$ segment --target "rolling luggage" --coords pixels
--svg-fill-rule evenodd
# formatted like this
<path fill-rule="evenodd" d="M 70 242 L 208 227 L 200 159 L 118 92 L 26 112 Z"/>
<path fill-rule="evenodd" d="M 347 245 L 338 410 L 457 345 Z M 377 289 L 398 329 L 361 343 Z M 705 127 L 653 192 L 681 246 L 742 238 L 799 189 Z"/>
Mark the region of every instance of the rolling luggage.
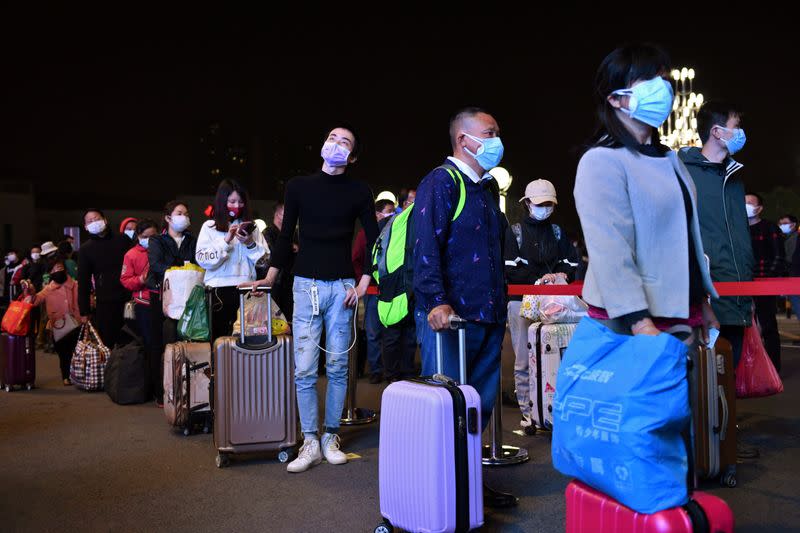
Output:
<path fill-rule="evenodd" d="M 0 385 L 4 386 L 6 392 L 11 392 L 15 386 L 24 386 L 27 390 L 31 390 L 35 384 L 36 367 L 35 344 L 34 338 L 29 336 L 20 336 L 3 333 L 0 339 Z"/>
<path fill-rule="evenodd" d="M 245 295 L 252 289 L 242 288 L 240 292 L 240 336 L 219 337 L 214 343 L 212 380 L 214 421 L 214 443 L 217 450 L 216 465 L 221 468 L 229 464 L 229 454 L 278 451 L 278 459 L 282 462 L 288 461 L 297 442 L 297 417 L 293 369 L 293 344 L 291 335 L 272 335 L 272 321 L 268 318 L 262 332 L 262 328 L 249 328 L 255 334 L 250 337 L 245 337 L 246 321 L 244 314 Z M 271 317 L 271 303 L 270 288 L 260 287 L 256 290 L 268 293 L 269 311 L 267 316 Z"/>
<path fill-rule="evenodd" d="M 690 496 L 687 504 L 650 514 L 639 513 L 625 506 L 608 496 L 577 480 L 572 480 L 566 490 L 566 533 L 577 533 L 601 531 L 611 533 L 683 533 L 703 532 L 716 533 L 732 533 L 734 529 L 734 518 L 731 510 L 724 500 L 710 494 L 690 490 Z M 706 397 L 703 384 L 695 381 L 698 376 L 702 376 L 705 368 L 704 363 L 717 358 L 702 356 L 715 351 L 701 348 L 689 364 L 690 403 L 692 407 L 693 419 L 703 418 L 702 411 L 708 409 L 698 404 L 697 399 Z M 692 484 L 696 474 L 694 457 L 701 453 L 696 443 L 695 454 L 689 456 L 689 475 L 686 483 Z M 691 449 L 688 437 L 684 435 L 687 448 Z M 711 372 L 712 377 L 717 372 Z"/>
<path fill-rule="evenodd" d="M 164 354 L 164 371 L 163 375 L 164 397 L 164 412 L 169 424 L 182 430 L 184 435 L 188 436 L 196 425 L 203 424 L 203 433 L 209 433 L 212 415 L 209 399 L 211 347 L 210 343 L 182 342 L 167 344 Z"/>
<path fill-rule="evenodd" d="M 466 531 L 483 525 L 483 500 L 480 401 L 477 391 L 470 385 L 459 385 L 448 377 L 438 373 L 434 376 L 395 382 L 386 388 L 382 397 L 379 456 L 380 509 L 385 521 L 375 528 L 376 533 L 392 531 L 394 526 L 412 532 L 424 531 L 439 532 Z M 458 329 L 459 339 L 460 383 L 466 383 L 465 321 L 451 317 L 451 329 Z M 437 371 L 443 369 L 440 332 L 437 336 Z"/>
<path fill-rule="evenodd" d="M 528 336 L 530 393 L 532 422 L 539 429 L 552 430 L 553 420 L 553 403 L 556 387 L 556 379 L 563 354 L 577 327 L 577 323 L 561 324 L 552 324 L 534 323 L 529 328 Z"/>
<path fill-rule="evenodd" d="M 615 533 L 678 533 L 732 533 L 734 529 L 734 517 L 729 507 L 722 499 L 706 493 L 694 492 L 689 502 L 685 505 L 651 514 L 637 513 L 596 490 L 578 481 L 571 481 L 566 490 L 566 533 L 588 533 L 592 532 Z"/>
<path fill-rule="evenodd" d="M 735 380 L 731 345 L 723 339 L 718 339 L 713 350 L 701 348 L 692 369 L 697 389 L 694 393 L 696 406 L 694 416 L 695 448 L 696 471 L 698 476 L 705 479 L 719 478 L 721 484 L 730 487 L 735 487 L 737 483 L 736 468 L 736 451 Z"/>

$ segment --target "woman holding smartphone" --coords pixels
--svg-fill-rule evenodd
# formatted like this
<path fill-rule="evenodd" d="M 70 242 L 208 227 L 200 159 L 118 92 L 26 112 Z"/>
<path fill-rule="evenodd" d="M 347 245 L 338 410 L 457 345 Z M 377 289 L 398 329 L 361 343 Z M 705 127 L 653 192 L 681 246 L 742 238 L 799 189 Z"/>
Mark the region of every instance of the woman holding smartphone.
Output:
<path fill-rule="evenodd" d="M 235 180 L 225 179 L 219 184 L 213 206 L 212 220 L 205 221 L 198 237 L 196 252 L 197 264 L 206 269 L 204 280 L 205 286 L 213 288 L 212 303 L 212 341 L 218 337 L 230 335 L 236 318 L 239 304 L 237 286 L 242 283 L 256 280 L 255 264 L 269 249 L 263 236 L 257 229 L 250 215 L 248 196 L 246 190 Z"/>

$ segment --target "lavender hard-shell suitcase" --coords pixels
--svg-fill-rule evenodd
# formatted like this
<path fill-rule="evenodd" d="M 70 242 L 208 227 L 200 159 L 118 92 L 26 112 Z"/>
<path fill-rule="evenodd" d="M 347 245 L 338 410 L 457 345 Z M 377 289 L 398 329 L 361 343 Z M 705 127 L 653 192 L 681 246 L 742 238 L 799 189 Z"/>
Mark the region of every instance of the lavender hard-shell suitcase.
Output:
<path fill-rule="evenodd" d="M 221 468 L 229 464 L 229 454 L 278 451 L 278 459 L 282 462 L 288 461 L 297 442 L 297 414 L 295 396 L 292 337 L 288 335 L 272 335 L 271 318 L 267 320 L 265 335 L 261 338 L 245 338 L 244 297 L 251 290 L 242 288 L 240 292 L 240 337 L 221 337 L 215 340 L 213 351 L 212 393 L 214 418 L 214 444 L 217 450 L 216 465 Z M 258 287 L 258 291 L 267 292 L 269 305 L 268 317 L 272 316 L 270 291 L 269 287 Z"/>
<path fill-rule="evenodd" d="M 465 531 L 480 527 L 484 522 L 481 461 L 481 435 L 480 398 L 473 386 L 461 385 L 441 374 L 442 365 L 441 334 L 437 334 L 437 375 L 396 382 L 388 386 L 383 394 L 380 431 L 379 466 L 380 508 L 385 521 L 376 528 L 375 532 L 390 532 L 395 527 L 412 532 L 442 532 Z M 454 317 L 451 321 L 451 328 L 459 330 L 460 382 L 466 383 L 465 321 Z"/>
<path fill-rule="evenodd" d="M 32 336 L 20 336 L 3 333 L 0 342 L 0 382 L 7 392 L 11 392 L 16 385 L 25 386 L 29 391 L 34 387 L 36 371 L 35 343 Z"/>

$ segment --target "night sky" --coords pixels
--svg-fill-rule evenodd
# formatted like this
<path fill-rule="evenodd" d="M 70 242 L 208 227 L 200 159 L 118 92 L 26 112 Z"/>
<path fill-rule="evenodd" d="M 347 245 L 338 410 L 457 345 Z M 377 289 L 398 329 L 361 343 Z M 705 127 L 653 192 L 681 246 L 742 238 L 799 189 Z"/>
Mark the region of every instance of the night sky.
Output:
<path fill-rule="evenodd" d="M 518 11 L 484 17 L 445 17 L 428 14 L 351 17 L 344 6 L 331 4 L 323 9 L 338 26 L 317 18 L 267 16 L 244 10 L 204 18 L 140 12 L 109 14 L 100 25 L 71 12 L 66 19 L 55 13 L 18 26 L 5 19 L 2 142 L 0 146 L 0 178 L 33 179 L 39 206 L 63 206 L 65 192 L 80 193 L 86 205 L 155 209 L 177 194 L 211 194 L 216 183 L 198 169 L 199 139 L 212 121 L 219 121 L 226 139 L 248 147 L 251 162 L 257 157 L 259 171 L 242 180 L 261 198 L 276 198 L 280 180 L 319 168 L 319 148 L 329 126 L 342 119 L 355 125 L 363 139 L 365 152 L 353 171 L 375 188 L 411 186 L 448 155 L 447 118 L 462 105 L 478 105 L 491 111 L 498 120 L 506 152 L 503 164 L 515 178 L 511 193 L 518 196 L 529 179 L 547 178 L 560 190 L 562 220 L 573 221 L 571 190 L 580 148 L 593 129 L 592 82 L 598 64 L 616 45 L 645 39 L 662 45 L 671 54 L 674 67 L 689 66 L 696 69 L 695 90 L 710 98 L 733 100 L 744 110 L 748 144 L 736 158 L 744 163 L 747 187 L 761 191 L 800 184 L 800 100 L 794 87 L 798 65 L 795 32 L 771 12 L 762 24 L 755 15 L 730 13 L 726 19 L 697 16 L 697 23 L 682 21 L 665 11 L 656 25 L 651 17 L 634 17 L 635 4 L 615 9 L 613 17 L 599 10 L 559 9 Z"/>

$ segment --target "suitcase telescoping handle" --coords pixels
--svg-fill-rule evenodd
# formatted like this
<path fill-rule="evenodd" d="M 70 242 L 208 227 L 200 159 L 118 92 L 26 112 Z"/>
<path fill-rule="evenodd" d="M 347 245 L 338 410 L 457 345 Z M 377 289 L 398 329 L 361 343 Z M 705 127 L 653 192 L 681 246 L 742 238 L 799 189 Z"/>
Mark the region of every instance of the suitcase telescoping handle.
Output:
<path fill-rule="evenodd" d="M 450 323 L 449 328 L 458 331 L 459 357 L 459 384 L 467 384 L 466 366 L 466 346 L 465 342 L 466 336 L 466 327 L 467 321 L 456 315 L 452 315 L 448 318 Z M 442 332 L 436 332 L 436 371 L 438 375 L 443 374 L 444 362 Z"/>
<path fill-rule="evenodd" d="M 255 286 L 251 287 L 239 287 L 239 295 L 240 305 L 239 309 L 240 327 L 240 343 L 243 347 L 246 344 L 245 339 L 245 297 L 252 292 L 264 292 L 267 296 L 267 306 L 268 312 L 267 323 L 268 343 L 272 343 L 272 310 L 271 287 L 267 286 Z"/>

